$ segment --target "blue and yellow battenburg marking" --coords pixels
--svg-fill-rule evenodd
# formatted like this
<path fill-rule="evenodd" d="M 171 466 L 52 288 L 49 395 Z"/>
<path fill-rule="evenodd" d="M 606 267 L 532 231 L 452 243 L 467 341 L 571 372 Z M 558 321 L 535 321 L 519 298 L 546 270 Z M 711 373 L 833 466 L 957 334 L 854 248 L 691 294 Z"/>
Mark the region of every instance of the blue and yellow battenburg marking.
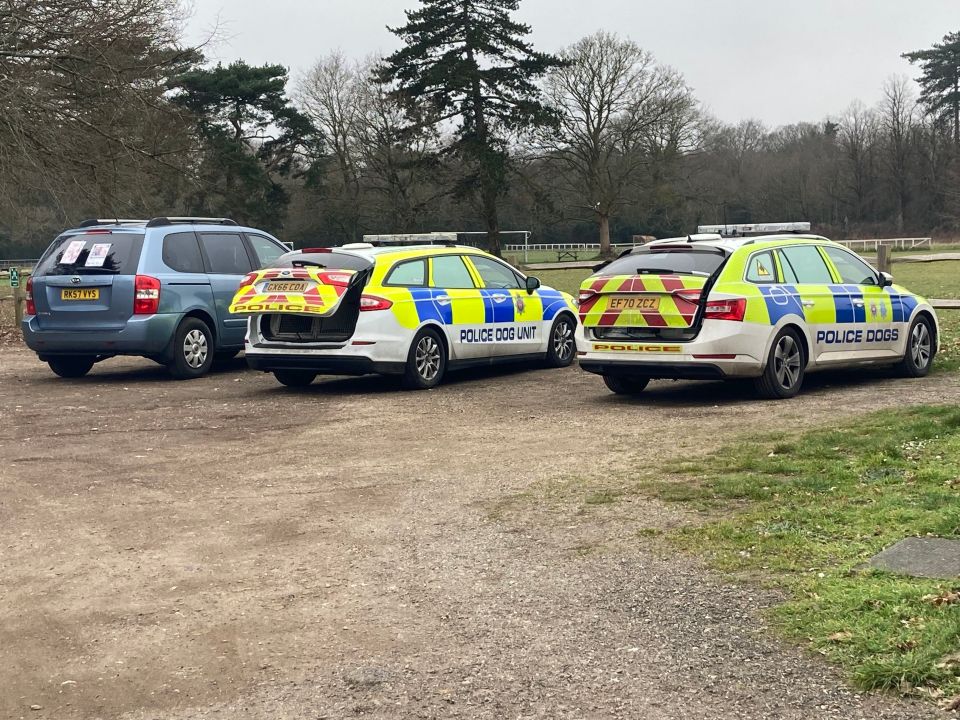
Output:
<path fill-rule="evenodd" d="M 917 297 L 887 288 L 864 292 L 862 287 L 854 285 L 828 285 L 812 287 L 806 297 L 796 286 L 787 284 L 758 286 L 767 310 L 769 325 L 775 325 L 786 316 L 797 316 L 806 321 L 822 324 L 885 323 L 902 323 L 908 321 L 918 304 Z M 814 306 L 804 307 L 804 300 L 815 302 Z M 816 303 L 818 297 L 827 302 Z"/>

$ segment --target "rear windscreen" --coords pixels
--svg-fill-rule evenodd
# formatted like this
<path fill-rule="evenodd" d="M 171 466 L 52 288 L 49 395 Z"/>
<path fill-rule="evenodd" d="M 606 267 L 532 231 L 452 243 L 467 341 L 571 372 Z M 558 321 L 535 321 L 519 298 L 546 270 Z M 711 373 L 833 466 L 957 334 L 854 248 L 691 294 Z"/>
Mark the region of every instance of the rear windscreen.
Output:
<path fill-rule="evenodd" d="M 270 265 L 275 268 L 308 267 L 318 267 L 328 269 L 361 271 L 370 268 L 373 264 L 372 260 L 352 254 L 335 252 L 311 253 L 294 252 L 285 254 Z"/>
<path fill-rule="evenodd" d="M 77 275 L 102 273 L 119 274 L 135 274 L 139 260 L 143 235 L 138 233 L 116 232 L 112 233 L 86 233 L 66 234 L 57 238 L 44 255 L 37 268 L 34 275 Z"/>
<path fill-rule="evenodd" d="M 642 250 L 617 259 L 596 271 L 593 275 L 602 276 L 651 274 L 691 274 L 705 276 L 711 276 L 723 262 L 726 256 L 720 251 L 679 248 L 680 249 Z"/>

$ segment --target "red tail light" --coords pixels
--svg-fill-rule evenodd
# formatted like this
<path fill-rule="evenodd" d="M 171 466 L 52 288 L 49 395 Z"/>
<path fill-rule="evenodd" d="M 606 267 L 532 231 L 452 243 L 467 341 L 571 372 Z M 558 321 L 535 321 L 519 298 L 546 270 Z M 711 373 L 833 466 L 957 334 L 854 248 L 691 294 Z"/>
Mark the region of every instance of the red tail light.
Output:
<path fill-rule="evenodd" d="M 161 284 L 159 280 L 150 276 L 140 275 L 135 276 L 135 285 L 134 314 L 139 315 L 156 314 L 159 308 Z"/>
<path fill-rule="evenodd" d="M 26 282 L 25 294 L 26 306 L 26 315 L 36 315 L 36 307 L 33 295 L 33 278 L 29 277 Z"/>
<path fill-rule="evenodd" d="M 389 309 L 393 303 L 387 299 L 371 295 L 362 295 L 360 301 L 360 311 L 376 311 Z"/>
<path fill-rule="evenodd" d="M 242 287 L 253 284 L 258 274 L 257 272 L 251 272 L 244 277 L 241 281 L 238 287 Z"/>
<path fill-rule="evenodd" d="M 578 296 L 578 304 L 584 303 L 594 297 L 597 293 L 592 289 L 580 289 Z"/>
<path fill-rule="evenodd" d="M 318 274 L 319 279 L 324 283 L 328 285 L 335 286 L 346 287 L 349 283 L 353 273 L 333 272 L 323 272 Z"/>
<path fill-rule="evenodd" d="M 729 299 L 708 301 L 705 311 L 704 319 L 736 321 L 743 321 L 745 315 L 746 305 L 746 298 L 731 298 Z"/>
<path fill-rule="evenodd" d="M 688 290 L 680 290 L 673 293 L 676 296 L 688 302 L 695 304 L 699 303 L 701 295 L 701 290 L 697 289 L 692 289 Z"/>
<path fill-rule="evenodd" d="M 305 248 L 299 251 L 304 254 L 323 253 L 331 253 L 332 249 L 328 247 L 322 247 L 318 248 Z"/>

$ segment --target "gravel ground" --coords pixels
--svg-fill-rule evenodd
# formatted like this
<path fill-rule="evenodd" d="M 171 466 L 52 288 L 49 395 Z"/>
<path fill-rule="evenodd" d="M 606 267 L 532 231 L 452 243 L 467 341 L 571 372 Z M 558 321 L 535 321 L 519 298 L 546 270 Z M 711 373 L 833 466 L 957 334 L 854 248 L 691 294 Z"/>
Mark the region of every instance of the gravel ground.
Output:
<path fill-rule="evenodd" d="M 3 426 L 0 510 L 0 668 L 0 717 L 59 718 L 657 718 L 926 718 L 936 710 L 882 695 L 860 697 L 818 658 L 777 639 L 763 624 L 762 609 L 777 601 L 776 594 L 725 584 L 693 560 L 674 556 L 640 532 L 690 521 L 680 510 L 641 499 L 583 510 L 580 502 L 539 503 L 535 498 L 553 483 L 600 478 L 666 453 L 689 454 L 757 428 L 792 430 L 909 402 L 957 402 L 960 382 L 946 374 L 908 383 L 849 375 L 817 378 L 800 398 L 779 404 L 754 401 L 737 385 L 656 383 L 640 401 L 615 398 L 595 378 L 575 370 L 475 371 L 427 393 L 402 393 L 385 378 L 329 379 L 296 393 L 237 366 L 197 382 L 175 383 L 147 360 L 108 360 L 82 381 L 58 381 L 28 351 L 0 349 L 0 417 Z"/>

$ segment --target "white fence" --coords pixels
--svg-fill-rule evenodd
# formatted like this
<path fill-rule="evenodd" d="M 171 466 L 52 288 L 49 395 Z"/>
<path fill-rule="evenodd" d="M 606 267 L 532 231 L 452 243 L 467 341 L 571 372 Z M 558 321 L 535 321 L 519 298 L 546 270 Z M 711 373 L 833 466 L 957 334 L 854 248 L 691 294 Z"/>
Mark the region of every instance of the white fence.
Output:
<path fill-rule="evenodd" d="M 37 259 L 20 259 L 4 260 L 0 259 L 0 270 L 7 270 L 11 267 L 16 267 L 22 269 L 31 269 L 40 261 Z"/>
<path fill-rule="evenodd" d="M 893 248 L 902 250 L 913 249 L 923 247 L 931 247 L 931 237 L 924 237 L 922 238 L 901 238 L 867 239 L 840 240 L 836 241 L 852 249 L 857 249 L 866 250 L 871 247 L 875 252 L 881 246 L 889 246 Z"/>

